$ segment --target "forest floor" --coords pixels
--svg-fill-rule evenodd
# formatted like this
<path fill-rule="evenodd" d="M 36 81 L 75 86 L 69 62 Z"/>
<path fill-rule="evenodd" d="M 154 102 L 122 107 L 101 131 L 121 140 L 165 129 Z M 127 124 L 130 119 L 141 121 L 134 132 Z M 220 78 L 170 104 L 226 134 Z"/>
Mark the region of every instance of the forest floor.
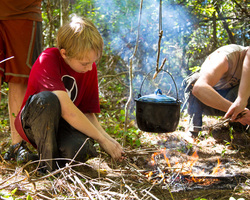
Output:
<path fill-rule="evenodd" d="M 76 166 L 72 164 L 58 170 L 51 174 L 43 175 L 36 174 L 36 167 L 37 163 L 30 163 L 26 165 L 17 165 L 16 163 L 6 162 L 1 158 L 9 145 L 10 136 L 7 130 L 0 132 L 0 149 L 1 153 L 0 162 L 0 199 L 150 199 L 171 200 L 231 199 L 250 199 L 250 134 L 245 131 L 237 130 L 237 127 L 232 128 L 227 123 L 214 127 L 221 120 L 211 117 L 204 117 L 204 130 L 200 132 L 199 136 L 195 138 L 188 132 L 187 125 L 188 123 L 186 117 L 182 117 L 177 130 L 172 133 L 167 133 L 161 134 L 142 132 L 140 134 L 141 147 L 132 149 L 125 147 L 126 159 L 121 162 L 114 162 L 105 152 L 101 151 L 99 157 L 91 159 L 86 163 L 81 163 Z"/>

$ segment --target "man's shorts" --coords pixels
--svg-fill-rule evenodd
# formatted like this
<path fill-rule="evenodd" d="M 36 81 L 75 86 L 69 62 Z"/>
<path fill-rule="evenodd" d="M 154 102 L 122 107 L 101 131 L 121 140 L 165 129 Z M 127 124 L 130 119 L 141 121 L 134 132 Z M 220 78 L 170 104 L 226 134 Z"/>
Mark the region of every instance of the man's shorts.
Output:
<path fill-rule="evenodd" d="M 7 82 L 19 83 L 23 84 L 27 84 L 31 68 L 33 64 L 42 51 L 42 23 L 40 22 L 29 20 L 0 20 L 0 61 L 13 56 L 15 57 L 0 64 L 0 76 L 2 77 L 2 81 Z"/>

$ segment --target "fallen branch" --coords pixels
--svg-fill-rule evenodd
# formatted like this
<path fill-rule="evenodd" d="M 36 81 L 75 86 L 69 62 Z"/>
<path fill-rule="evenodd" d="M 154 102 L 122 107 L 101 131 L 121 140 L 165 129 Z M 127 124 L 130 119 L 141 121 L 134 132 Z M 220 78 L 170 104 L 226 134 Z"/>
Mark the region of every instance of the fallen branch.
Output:
<path fill-rule="evenodd" d="M 76 181 L 80 186 L 86 193 L 91 200 L 95 200 L 94 196 L 93 198 L 91 194 L 80 180 L 75 174 L 74 177 L 74 178 Z"/>
<path fill-rule="evenodd" d="M 223 126 L 224 124 L 231 121 L 231 118 L 226 118 L 228 119 L 224 119 L 223 121 L 217 123 L 207 127 L 209 128 L 209 129 Z M 245 115 L 246 115 L 246 111 L 245 110 L 243 111 L 237 115 L 238 116 L 234 119 L 237 120 L 241 118 Z"/>

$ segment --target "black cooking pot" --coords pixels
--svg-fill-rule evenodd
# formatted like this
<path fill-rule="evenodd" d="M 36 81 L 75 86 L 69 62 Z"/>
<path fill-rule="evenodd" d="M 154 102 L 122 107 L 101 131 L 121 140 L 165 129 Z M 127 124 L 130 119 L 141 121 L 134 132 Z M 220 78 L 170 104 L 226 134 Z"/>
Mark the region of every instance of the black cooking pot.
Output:
<path fill-rule="evenodd" d="M 162 133 L 172 132 L 175 131 L 178 125 L 180 116 L 180 107 L 181 103 L 178 99 L 177 87 L 173 77 L 168 71 L 162 70 L 170 75 L 174 83 L 176 91 L 177 98 L 170 97 L 162 94 L 162 92 L 160 89 L 156 89 L 154 94 L 146 95 L 141 97 L 141 92 L 142 86 L 146 78 L 150 72 L 147 75 L 144 79 L 141 85 L 140 92 L 137 99 L 135 99 L 136 103 L 136 117 L 138 128 L 143 131 L 149 132 Z"/>

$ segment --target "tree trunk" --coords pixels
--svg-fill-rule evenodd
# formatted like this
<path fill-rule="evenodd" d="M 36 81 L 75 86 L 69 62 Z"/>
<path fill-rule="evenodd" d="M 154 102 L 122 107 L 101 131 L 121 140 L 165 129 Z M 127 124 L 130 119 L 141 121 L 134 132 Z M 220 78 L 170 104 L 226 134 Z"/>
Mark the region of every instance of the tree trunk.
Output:
<path fill-rule="evenodd" d="M 216 27 L 217 29 L 216 20 L 216 12 L 213 12 L 213 39 L 212 37 L 213 41 L 213 49 L 216 49 L 217 45 L 217 40 Z"/>
<path fill-rule="evenodd" d="M 224 17 L 223 18 L 223 13 L 221 12 L 217 1 L 215 4 L 215 8 L 218 14 L 219 19 L 221 19 L 223 23 L 223 25 L 228 34 L 230 42 L 230 43 L 235 44 L 236 42 L 234 37 L 230 29 L 229 28 L 227 23 Z"/>
<path fill-rule="evenodd" d="M 68 21 L 69 14 L 68 16 L 68 14 L 69 0 L 60 0 L 60 25 L 62 26 L 64 23 Z"/>

